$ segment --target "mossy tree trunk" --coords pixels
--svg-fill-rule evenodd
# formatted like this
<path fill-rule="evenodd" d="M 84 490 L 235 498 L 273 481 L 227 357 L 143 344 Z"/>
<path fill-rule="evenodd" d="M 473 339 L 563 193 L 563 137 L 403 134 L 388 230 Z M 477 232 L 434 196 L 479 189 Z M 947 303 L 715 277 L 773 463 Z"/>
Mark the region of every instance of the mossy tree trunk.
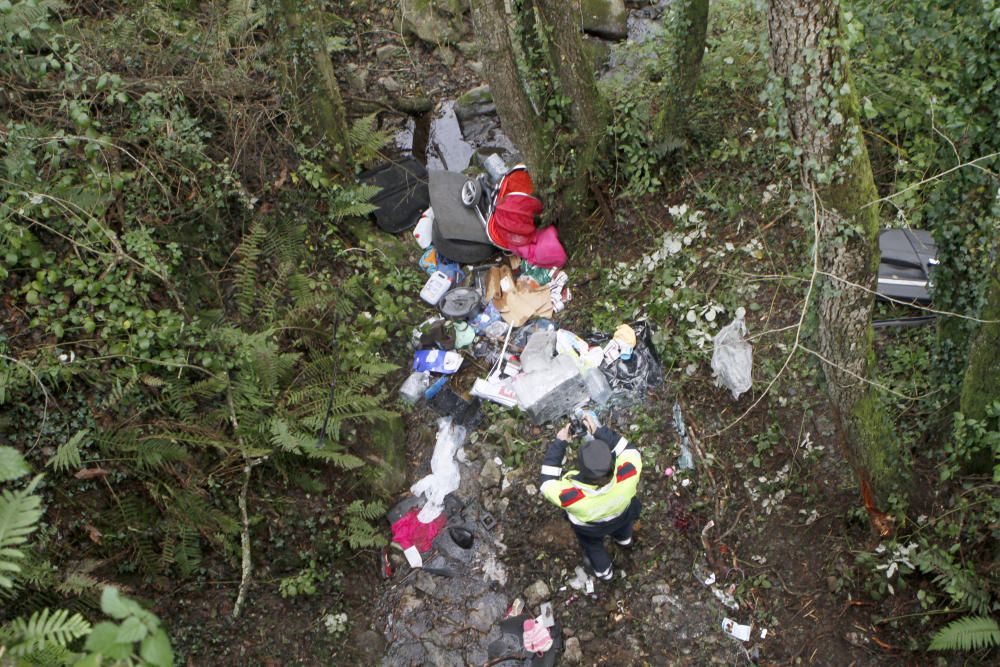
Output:
<path fill-rule="evenodd" d="M 991 403 L 1000 399 L 1000 258 L 995 256 L 987 287 L 987 303 L 980 316 L 984 320 L 973 340 L 963 381 L 960 406 L 961 411 L 967 418 L 982 419 L 986 418 L 986 409 Z"/>
<path fill-rule="evenodd" d="M 654 122 L 654 130 L 658 144 L 667 150 L 679 147 L 684 143 L 689 106 L 699 79 L 706 42 L 709 11 L 709 0 L 678 0 L 673 4 L 670 36 L 673 50 L 668 56 L 671 63 L 660 109 Z"/>
<path fill-rule="evenodd" d="M 323 28 L 325 24 L 322 13 L 310 3 L 297 0 L 281 0 L 280 8 L 293 39 L 294 51 L 305 54 L 314 68 L 310 75 L 293 74 L 293 81 L 300 104 L 308 108 L 316 128 L 334 152 L 334 159 L 330 161 L 330 166 L 343 173 L 350 173 L 353 155 L 351 151 L 346 111 L 334 67 L 326 48 L 326 33 Z"/>
<path fill-rule="evenodd" d="M 574 148 L 577 153 L 572 167 L 576 175 L 573 191 L 569 192 L 568 203 L 583 202 L 597 158 L 598 148 L 606 134 L 609 115 L 607 107 L 597 89 L 593 62 L 584 49 L 582 34 L 582 17 L 579 0 L 535 0 L 535 7 L 548 33 L 549 55 L 558 83 L 559 90 L 568 98 L 570 111 L 575 130 Z"/>
<path fill-rule="evenodd" d="M 840 45 L 841 30 L 839 8 L 837 0 L 770 0 L 768 15 L 772 68 L 781 85 L 784 116 L 789 138 L 798 152 L 804 186 L 817 197 L 817 238 L 820 275 L 817 279 L 818 346 L 840 440 L 857 478 L 874 528 L 883 535 L 891 533 L 891 524 L 879 509 L 904 478 L 896 452 L 891 426 L 868 380 L 873 354 L 871 321 L 879 255 L 877 242 L 878 222 L 877 194 L 858 118 L 858 102 L 849 77 L 846 55 Z"/>
<path fill-rule="evenodd" d="M 547 172 L 548 146 L 543 130 L 543 124 L 532 105 L 524 82 L 521 77 L 510 38 L 508 22 L 503 0 L 471 0 L 472 17 L 480 47 L 484 69 L 503 128 L 517 147 L 523 152 L 528 166 L 532 173 L 540 175 Z"/>

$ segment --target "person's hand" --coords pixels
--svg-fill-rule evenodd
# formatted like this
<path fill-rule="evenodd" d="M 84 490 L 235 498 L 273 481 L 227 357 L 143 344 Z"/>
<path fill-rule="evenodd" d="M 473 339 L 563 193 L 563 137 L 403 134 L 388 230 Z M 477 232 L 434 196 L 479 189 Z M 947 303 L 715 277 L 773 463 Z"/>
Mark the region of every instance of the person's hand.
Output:
<path fill-rule="evenodd" d="M 582 414 L 581 420 L 589 434 L 593 435 L 598 428 L 598 424 L 594 418 L 589 414 Z"/>
<path fill-rule="evenodd" d="M 558 432 L 556 437 L 560 440 L 565 441 L 569 441 L 570 437 L 571 425 L 568 423 Z"/>

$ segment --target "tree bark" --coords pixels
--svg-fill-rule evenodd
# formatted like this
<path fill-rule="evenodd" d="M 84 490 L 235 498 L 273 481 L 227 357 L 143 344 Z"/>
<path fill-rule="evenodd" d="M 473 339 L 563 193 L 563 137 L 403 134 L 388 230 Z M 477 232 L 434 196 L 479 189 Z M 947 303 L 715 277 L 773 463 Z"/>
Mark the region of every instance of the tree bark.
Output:
<path fill-rule="evenodd" d="M 891 531 L 891 526 L 879 508 L 904 477 L 896 453 L 890 424 L 867 380 L 873 353 L 871 320 L 879 257 L 877 241 L 878 223 L 877 193 L 858 118 L 858 102 L 849 78 L 846 55 L 838 44 L 841 28 L 837 0 L 771 0 L 768 13 L 772 68 L 782 85 L 782 105 L 790 139 L 799 152 L 799 163 L 805 188 L 814 192 L 818 201 L 818 248 L 821 276 L 817 276 L 819 321 L 818 346 L 841 441 L 857 478 L 874 527 L 883 535 Z"/>
<path fill-rule="evenodd" d="M 342 172 L 349 172 L 353 156 L 349 142 L 349 132 L 345 107 L 333 65 L 326 48 L 321 12 L 309 10 L 309 23 L 307 27 L 303 19 L 301 3 L 296 0 L 281 0 L 281 9 L 290 31 L 299 47 L 307 51 L 315 69 L 313 80 L 304 77 L 295 82 L 300 99 L 311 109 L 311 115 L 320 132 L 334 152 L 335 158 L 330 161 L 331 166 Z M 310 86 L 315 86 L 317 90 L 309 91 Z"/>
<path fill-rule="evenodd" d="M 514 143 L 523 153 L 529 169 L 534 173 L 540 175 L 547 172 L 548 149 L 542 129 L 543 123 L 536 114 L 520 75 L 509 35 L 507 17 L 504 7 L 504 0 L 471 0 L 472 16 L 481 51 L 484 69 L 503 128 Z"/>
<path fill-rule="evenodd" d="M 564 0 L 535 0 L 535 5 L 544 23 L 551 31 L 550 37 L 552 64 L 562 91 L 569 98 L 572 117 L 580 136 L 582 146 L 595 147 L 605 135 L 607 120 L 607 112 L 597 89 L 593 64 L 584 50 L 582 38 L 582 20 L 579 0 L 569 3 Z"/>
<path fill-rule="evenodd" d="M 688 108 L 699 78 L 706 41 L 709 10 L 709 0 L 679 0 L 672 11 L 676 12 L 672 25 L 674 52 L 669 56 L 672 61 L 669 73 L 670 78 L 663 95 L 663 104 L 655 120 L 654 129 L 659 144 L 667 149 L 678 147 L 682 144 L 685 136 Z"/>
<path fill-rule="evenodd" d="M 1000 258 L 995 258 L 988 280 L 987 291 L 987 303 L 980 316 L 983 321 L 973 340 L 963 381 L 960 406 L 961 411 L 967 418 L 986 419 L 986 408 L 995 401 L 1000 400 Z"/>

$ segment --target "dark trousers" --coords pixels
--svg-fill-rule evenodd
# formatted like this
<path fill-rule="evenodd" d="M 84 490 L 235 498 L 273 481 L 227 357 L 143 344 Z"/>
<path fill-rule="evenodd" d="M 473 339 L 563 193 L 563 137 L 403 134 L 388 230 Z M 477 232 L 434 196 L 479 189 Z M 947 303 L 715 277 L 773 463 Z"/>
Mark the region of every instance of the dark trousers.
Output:
<path fill-rule="evenodd" d="M 627 510 L 614 520 L 605 523 L 589 524 L 585 526 L 571 524 L 584 552 L 589 559 L 595 572 L 605 572 L 611 567 L 611 559 L 604 545 L 605 537 L 610 536 L 618 540 L 626 540 L 632 536 L 634 522 L 639 518 L 641 511 L 641 502 L 634 496 Z"/>

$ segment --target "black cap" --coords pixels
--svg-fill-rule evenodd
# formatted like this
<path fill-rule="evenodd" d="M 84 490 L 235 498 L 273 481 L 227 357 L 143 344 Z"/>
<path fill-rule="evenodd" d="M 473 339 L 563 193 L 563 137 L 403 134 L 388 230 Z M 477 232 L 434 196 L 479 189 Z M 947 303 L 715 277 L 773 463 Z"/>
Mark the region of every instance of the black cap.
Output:
<path fill-rule="evenodd" d="M 611 473 L 613 462 L 611 448 L 605 441 L 594 439 L 586 442 L 580 447 L 578 460 L 582 479 L 597 480 Z"/>

